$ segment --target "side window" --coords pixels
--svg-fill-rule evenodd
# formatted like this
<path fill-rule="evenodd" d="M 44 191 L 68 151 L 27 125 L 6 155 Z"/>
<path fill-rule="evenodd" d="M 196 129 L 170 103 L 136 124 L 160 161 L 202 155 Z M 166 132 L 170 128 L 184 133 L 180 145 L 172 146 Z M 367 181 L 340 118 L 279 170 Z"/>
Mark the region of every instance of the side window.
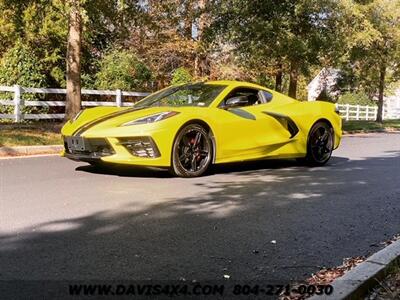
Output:
<path fill-rule="evenodd" d="M 270 93 L 266 91 L 262 90 L 260 91 L 259 92 L 259 97 L 263 99 L 263 103 L 267 103 L 271 101 L 273 99 L 273 95 Z"/>
<path fill-rule="evenodd" d="M 272 95 L 267 92 L 260 90 L 248 88 L 238 88 L 229 93 L 226 97 L 221 104 L 222 107 L 242 107 L 256 105 L 266 103 L 272 99 Z M 264 93 L 269 94 L 269 97 L 264 95 Z"/>

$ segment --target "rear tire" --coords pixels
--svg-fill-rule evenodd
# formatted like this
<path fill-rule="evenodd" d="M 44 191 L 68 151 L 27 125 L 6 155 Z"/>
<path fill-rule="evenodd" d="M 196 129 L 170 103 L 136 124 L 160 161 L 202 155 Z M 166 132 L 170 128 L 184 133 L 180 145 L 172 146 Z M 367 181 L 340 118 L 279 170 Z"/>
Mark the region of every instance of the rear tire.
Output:
<path fill-rule="evenodd" d="M 213 147 L 211 139 L 207 131 L 203 126 L 196 124 L 189 124 L 181 129 L 176 136 L 173 146 L 170 172 L 174 175 L 187 178 L 200 176 L 204 174 L 210 166 L 212 159 Z"/>
<path fill-rule="evenodd" d="M 321 166 L 327 163 L 331 157 L 334 145 L 333 130 L 326 122 L 319 121 L 313 125 L 309 133 L 307 145 L 307 154 L 305 159 L 308 164 L 312 166 Z"/>

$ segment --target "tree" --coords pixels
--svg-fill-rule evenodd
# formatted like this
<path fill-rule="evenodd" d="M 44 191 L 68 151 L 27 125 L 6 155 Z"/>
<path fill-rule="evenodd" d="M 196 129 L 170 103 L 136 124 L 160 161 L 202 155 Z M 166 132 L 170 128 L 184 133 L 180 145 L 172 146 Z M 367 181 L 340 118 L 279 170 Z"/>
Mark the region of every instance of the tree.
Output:
<path fill-rule="evenodd" d="M 205 32 L 208 26 L 206 9 L 207 1 L 205 0 L 199 0 L 197 4 L 197 21 L 195 26 L 196 30 L 196 41 L 197 41 L 195 57 L 194 66 L 195 77 L 202 77 L 208 74 L 207 59 L 207 55 L 205 49 L 205 44 L 203 41 Z M 195 19 L 191 21 L 195 24 Z"/>
<path fill-rule="evenodd" d="M 300 0 L 296 1 L 286 0 L 281 1 L 273 0 L 255 0 L 251 1 L 229 0 L 215 0 L 219 7 L 215 12 L 215 21 L 212 26 L 217 34 L 227 36 L 229 42 L 233 44 L 237 55 L 244 61 L 253 61 L 252 65 L 258 65 L 260 69 L 269 66 L 273 66 L 276 80 L 276 89 L 282 89 L 282 77 L 285 69 L 290 75 L 288 92 L 290 96 L 296 97 L 298 76 L 302 74 L 307 74 L 310 66 L 319 64 L 322 57 L 327 54 L 334 43 L 336 26 L 336 13 L 337 5 L 335 0 Z"/>
<path fill-rule="evenodd" d="M 80 0 L 69 0 L 69 27 L 67 47 L 67 74 L 66 72 L 67 93 L 65 115 L 65 120 L 71 119 L 80 111 L 81 107 L 81 58 L 82 36 L 82 19 L 81 10 L 82 8 Z"/>
<path fill-rule="evenodd" d="M 12 48 L 18 43 L 22 43 L 29 48 L 33 56 L 39 58 L 42 68 L 42 73 L 46 78 L 45 82 L 50 86 L 55 87 L 65 87 L 65 59 L 67 31 L 67 17 L 65 13 L 65 6 L 62 0 L 48 0 L 36 1 L 30 0 L 26 1 L 8 0 L 0 0 L 0 32 L 0 57 L 7 51 Z"/>
<path fill-rule="evenodd" d="M 338 103 L 342 104 L 361 105 L 375 106 L 377 104 L 369 98 L 368 95 L 362 92 L 358 92 L 354 93 L 347 92 L 340 96 L 338 100 Z"/>
<path fill-rule="evenodd" d="M 177 68 L 173 73 L 172 79 L 171 81 L 171 85 L 176 85 L 180 84 L 189 83 L 193 81 L 193 78 L 187 69 L 180 67 L 181 68 Z"/>
<path fill-rule="evenodd" d="M 115 0 L 111 1 L 103 0 L 67 0 L 67 6 L 69 17 L 69 29 L 67 51 L 67 89 L 66 120 L 72 117 L 79 111 L 81 98 L 80 92 L 81 84 L 81 59 L 86 59 L 90 62 L 93 56 L 99 56 L 99 52 L 105 51 L 110 43 L 118 43 L 120 39 L 127 38 L 129 31 L 128 29 L 135 25 L 136 18 L 142 10 L 141 1 L 135 0 Z M 91 65 L 89 62 L 87 70 L 90 72 Z M 84 26 L 86 30 L 83 31 Z"/>
<path fill-rule="evenodd" d="M 0 62 L 0 85 L 12 86 L 16 84 L 27 87 L 45 86 L 46 82 L 46 77 L 43 72 L 44 66 L 39 57 L 32 55 L 33 49 L 20 41 L 17 41 L 14 46 L 6 51 Z M 0 106 L 0 113 L 9 113 L 13 110 L 13 106 Z M 23 94 L 23 99 L 28 100 L 39 100 L 37 95 L 29 94 Z M 28 106 L 24 108 L 24 113 L 29 113 L 33 108 Z M 42 108 L 41 111 L 46 112 Z"/>
<path fill-rule="evenodd" d="M 343 10 L 346 14 L 348 33 L 347 47 L 349 50 L 346 54 L 344 59 L 349 68 L 357 79 L 356 85 L 363 86 L 366 91 L 371 95 L 377 95 L 378 101 L 378 107 L 377 122 L 382 122 L 385 87 L 388 82 L 397 79 L 391 75 L 397 73 L 400 68 L 399 60 L 400 56 L 400 0 L 351 1 L 342 1 Z"/>
<path fill-rule="evenodd" d="M 119 49 L 114 49 L 107 53 L 100 61 L 100 68 L 96 75 L 96 80 L 95 87 L 102 89 L 111 89 L 134 90 L 136 89 L 145 90 L 150 86 L 152 78 L 151 72 L 147 66 L 137 58 L 138 57 L 129 50 Z"/>
<path fill-rule="evenodd" d="M 46 82 L 46 78 L 43 72 L 43 65 L 38 57 L 32 54 L 32 49 L 20 41 L 17 41 L 16 44 L 5 53 L 0 62 L 0 84 L 12 86 L 12 85 L 17 84 L 28 87 L 43 86 Z"/>
<path fill-rule="evenodd" d="M 157 84 L 157 88 L 162 88 L 171 82 L 171 75 L 176 68 L 184 67 L 192 72 L 194 69 L 194 64 L 197 48 L 197 44 L 192 35 L 192 25 L 195 18 L 194 5 L 196 1 L 192 0 L 169 0 L 161 1 L 149 0 L 146 5 L 144 17 L 140 25 L 132 29 L 128 47 L 137 53 L 138 57 L 151 69 Z"/>

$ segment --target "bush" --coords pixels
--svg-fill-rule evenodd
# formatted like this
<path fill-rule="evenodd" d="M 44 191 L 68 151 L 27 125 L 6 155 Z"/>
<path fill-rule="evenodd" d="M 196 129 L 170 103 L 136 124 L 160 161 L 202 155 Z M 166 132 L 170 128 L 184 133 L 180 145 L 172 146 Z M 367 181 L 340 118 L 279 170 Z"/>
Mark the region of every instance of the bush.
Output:
<path fill-rule="evenodd" d="M 149 68 L 132 53 L 126 50 L 115 49 L 106 54 L 100 62 L 100 69 L 96 76 L 95 84 L 97 88 L 104 89 L 109 89 L 113 90 L 117 89 L 126 90 L 146 90 L 150 83 L 152 78 L 152 74 Z"/>
<path fill-rule="evenodd" d="M 373 106 L 377 105 L 375 101 L 371 100 L 366 94 L 362 92 L 358 92 L 354 93 L 349 92 L 340 96 L 338 102 L 340 104 L 362 105 L 366 105 Z"/>
<path fill-rule="evenodd" d="M 178 67 L 180 68 L 175 69 L 172 75 L 171 85 L 175 85 L 189 83 L 193 81 L 193 78 L 187 69 L 183 67 Z"/>
<path fill-rule="evenodd" d="M 11 86 L 16 84 L 28 87 L 44 87 L 46 82 L 46 77 L 43 71 L 43 67 L 39 58 L 35 57 L 32 50 L 28 46 L 21 43 L 22 42 L 17 42 L 14 47 L 11 48 L 5 53 L 0 62 L 0 84 Z"/>
<path fill-rule="evenodd" d="M 42 87 L 46 86 L 46 75 L 44 74 L 42 65 L 40 59 L 34 55 L 32 50 L 26 45 L 19 41 L 4 54 L 0 61 L 0 85 L 12 86 L 16 84 L 26 87 Z M 12 113 L 14 107 L 10 106 L 0 106 L 0 113 Z M 40 98 L 40 95 L 28 94 L 23 94 L 23 99 L 28 100 L 35 100 Z M 24 107 L 23 113 L 31 113 L 35 108 L 31 107 Z M 14 95 L 7 93 L 5 98 L 12 99 Z M 48 110 L 41 107 L 38 111 L 45 112 Z"/>

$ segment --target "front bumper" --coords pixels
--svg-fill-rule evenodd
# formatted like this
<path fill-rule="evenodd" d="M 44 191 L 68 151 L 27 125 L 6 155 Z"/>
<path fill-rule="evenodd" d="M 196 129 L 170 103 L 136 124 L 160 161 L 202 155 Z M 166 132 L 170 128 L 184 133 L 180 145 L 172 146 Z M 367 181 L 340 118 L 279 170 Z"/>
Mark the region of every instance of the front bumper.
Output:
<path fill-rule="evenodd" d="M 169 166 L 169 158 L 163 157 L 157 145 L 152 137 L 148 136 L 132 137 L 110 138 L 91 138 L 70 136 L 66 136 L 64 139 L 64 150 L 62 155 L 65 157 L 75 161 L 94 162 L 99 162 L 99 161 L 111 163 L 148 166 L 155 166 L 164 167 Z"/>
<path fill-rule="evenodd" d="M 65 151 L 64 150 L 63 156 L 72 160 L 75 161 L 92 162 L 98 162 L 102 160 L 98 157 L 91 155 L 74 154 L 68 153 Z"/>
<path fill-rule="evenodd" d="M 73 136 L 71 137 L 64 137 L 64 146 L 65 156 L 72 159 L 78 160 L 82 160 L 87 159 L 88 161 L 97 160 L 101 159 L 102 157 L 114 155 L 115 151 L 107 139 L 103 138 L 90 138 L 90 139 L 77 136 Z"/>

